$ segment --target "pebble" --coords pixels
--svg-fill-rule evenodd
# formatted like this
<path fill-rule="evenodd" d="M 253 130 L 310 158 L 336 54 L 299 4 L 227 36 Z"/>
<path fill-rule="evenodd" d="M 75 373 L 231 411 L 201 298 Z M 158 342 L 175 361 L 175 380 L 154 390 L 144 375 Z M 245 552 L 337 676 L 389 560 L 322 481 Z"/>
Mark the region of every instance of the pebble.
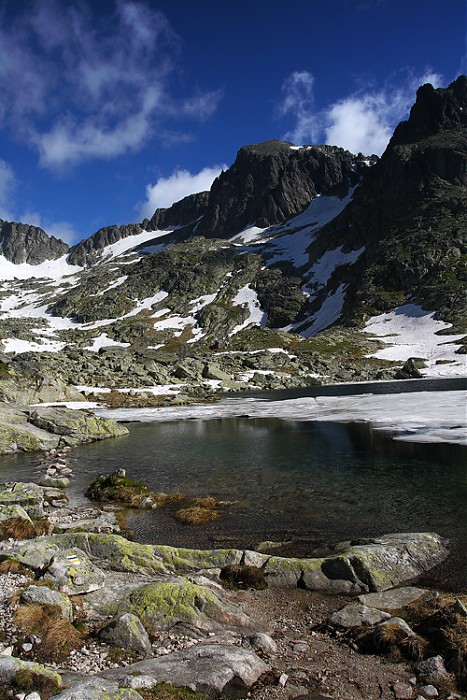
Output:
<path fill-rule="evenodd" d="M 282 673 L 279 678 L 278 683 L 280 686 L 285 687 L 286 684 L 288 680 L 288 676 L 286 673 Z"/>
<path fill-rule="evenodd" d="M 413 688 L 409 684 L 401 682 L 396 682 L 393 687 L 393 691 L 396 699 L 399 700 L 410 700 L 413 695 Z"/>
<path fill-rule="evenodd" d="M 22 649 L 25 653 L 29 653 L 32 649 L 33 648 L 33 644 L 29 643 L 23 643 L 22 645 Z"/>
<path fill-rule="evenodd" d="M 438 690 L 432 685 L 431 684 L 422 687 L 421 690 L 424 695 L 425 699 L 435 698 L 439 696 Z"/>
<path fill-rule="evenodd" d="M 24 700 L 41 700 L 41 696 L 36 692 L 32 692 L 25 697 Z"/>

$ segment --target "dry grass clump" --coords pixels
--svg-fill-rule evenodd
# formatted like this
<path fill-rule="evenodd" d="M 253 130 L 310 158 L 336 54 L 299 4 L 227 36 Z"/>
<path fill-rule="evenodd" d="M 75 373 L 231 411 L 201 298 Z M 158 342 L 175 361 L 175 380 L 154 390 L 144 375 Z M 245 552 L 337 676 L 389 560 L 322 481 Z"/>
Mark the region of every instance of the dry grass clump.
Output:
<path fill-rule="evenodd" d="M 34 573 L 28 568 L 17 560 L 9 558 L 7 558 L 0 562 L 0 574 L 5 574 L 9 573 L 25 575 L 31 578 L 35 578 Z"/>
<path fill-rule="evenodd" d="M 175 513 L 175 517 L 184 524 L 193 525 L 199 525 L 218 520 L 221 516 L 218 510 L 196 506 L 191 506 L 189 507 L 180 509 Z"/>
<path fill-rule="evenodd" d="M 60 662 L 67 658 L 71 650 L 80 648 L 84 641 L 81 633 L 67 620 L 62 618 L 62 612 L 58 606 L 29 604 L 31 605 L 20 605 L 15 614 L 15 623 L 24 633 L 40 635 L 41 644 L 34 647 L 38 660 Z"/>
<path fill-rule="evenodd" d="M 0 542 L 11 538 L 17 540 L 31 539 L 44 534 L 50 534 L 51 525 L 47 519 L 41 519 L 33 521 L 32 522 L 24 518 L 14 517 L 0 522 Z"/>
<path fill-rule="evenodd" d="M 467 690 L 467 617 L 456 611 L 455 605 L 450 598 L 449 604 L 446 599 L 439 602 L 439 610 L 433 612 L 417 625 L 416 630 L 428 640 L 430 649 L 435 654 L 439 654 L 443 656 L 447 670 L 455 676 L 461 688 Z"/>

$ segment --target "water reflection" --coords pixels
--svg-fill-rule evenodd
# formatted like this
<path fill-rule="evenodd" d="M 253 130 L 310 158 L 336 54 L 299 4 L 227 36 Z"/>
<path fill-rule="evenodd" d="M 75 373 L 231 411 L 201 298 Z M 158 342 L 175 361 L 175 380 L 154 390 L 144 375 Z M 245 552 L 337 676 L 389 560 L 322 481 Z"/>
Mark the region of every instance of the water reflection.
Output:
<path fill-rule="evenodd" d="M 463 544 L 467 538 L 465 448 L 459 445 L 411 443 L 393 440 L 367 424 L 285 421 L 278 419 L 228 419 L 129 424 L 129 437 L 83 446 L 72 451 L 71 457 L 76 475 L 69 493 L 74 502 L 82 501 L 85 488 L 97 474 L 125 467 L 131 477 L 144 480 L 151 488 L 166 491 L 181 491 L 189 495 L 211 495 L 231 503 L 220 521 L 197 528 L 183 527 L 162 511 L 132 514 L 131 524 L 140 540 L 187 546 L 235 545 L 252 547 L 263 539 L 294 540 L 295 552 L 306 554 L 315 544 L 392 531 L 432 530 Z M 34 478 L 35 458 L 14 455 L 2 458 L 0 465 L 1 480 Z M 458 553 L 455 570 L 465 576 L 466 564 Z"/>

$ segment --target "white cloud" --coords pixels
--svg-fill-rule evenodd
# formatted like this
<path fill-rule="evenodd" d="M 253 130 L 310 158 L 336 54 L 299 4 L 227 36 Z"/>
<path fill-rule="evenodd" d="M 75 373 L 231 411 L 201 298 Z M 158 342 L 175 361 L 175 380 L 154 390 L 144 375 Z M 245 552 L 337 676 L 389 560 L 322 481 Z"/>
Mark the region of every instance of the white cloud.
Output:
<path fill-rule="evenodd" d="M 143 147 L 151 137 L 165 138 L 168 120 L 205 119 L 215 110 L 221 98 L 221 92 L 207 92 L 173 98 L 170 92 L 170 80 L 175 70 L 180 49 L 180 41 L 164 15 L 149 4 L 132 0 L 114 0 L 114 12 L 102 17 L 92 14 L 93 3 L 63 3 L 58 0 L 33 0 L 27 5 L 19 4 L 13 20 L 0 26 L 0 121 L 38 149 L 42 166 L 62 169 L 85 160 L 96 158 L 109 158 Z"/>
<path fill-rule="evenodd" d="M 290 114 L 296 119 L 296 124 L 294 130 L 286 134 L 285 138 L 290 139 L 295 143 L 303 144 L 306 140 L 311 143 L 315 143 L 319 132 L 319 116 L 314 109 L 314 76 L 310 73 L 306 71 L 296 71 L 289 76 L 282 86 L 282 92 L 283 98 L 279 108 L 280 113 L 284 116 Z"/>
<path fill-rule="evenodd" d="M 431 70 L 420 76 L 415 76 L 410 73 L 388 81 L 378 90 L 360 90 L 317 112 L 313 110 L 313 75 L 306 73 L 300 82 L 296 80 L 296 74 L 292 74 L 283 87 L 283 100 L 281 110 L 283 114 L 293 115 L 295 119 L 295 127 L 284 136 L 298 143 L 317 143 L 321 138 L 325 143 L 343 147 L 354 153 L 382 154 L 398 122 L 407 117 L 409 110 L 415 99 L 417 87 L 428 82 L 439 88 L 442 77 Z"/>
<path fill-rule="evenodd" d="M 224 165 L 216 165 L 211 167 L 207 167 L 197 173 L 193 174 L 186 170 L 176 170 L 173 174 L 166 178 L 159 178 L 154 185 L 147 185 L 146 190 L 146 199 L 140 208 L 140 212 L 141 218 L 151 218 L 157 208 L 165 208 L 178 201 L 187 195 L 209 190 L 214 180 L 228 166 Z"/>
<path fill-rule="evenodd" d="M 0 218 L 7 221 L 13 219 L 12 212 L 12 200 L 16 185 L 16 180 L 12 167 L 5 161 L 0 159 Z"/>

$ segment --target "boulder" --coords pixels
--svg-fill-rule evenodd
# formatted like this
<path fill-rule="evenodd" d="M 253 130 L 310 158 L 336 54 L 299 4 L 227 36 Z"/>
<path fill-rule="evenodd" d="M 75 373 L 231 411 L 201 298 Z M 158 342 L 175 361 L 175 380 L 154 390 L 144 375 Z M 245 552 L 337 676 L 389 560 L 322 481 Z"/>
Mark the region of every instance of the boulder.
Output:
<path fill-rule="evenodd" d="M 384 591 L 365 594 L 358 596 L 360 602 L 371 607 L 381 608 L 390 610 L 395 609 L 400 609 L 407 606 L 430 592 L 426 589 L 408 586 Z"/>
<path fill-rule="evenodd" d="M 104 585 L 105 579 L 105 575 L 103 571 L 93 564 L 85 553 L 81 550 L 77 548 L 72 548 L 55 554 L 43 578 L 49 581 L 60 591 L 69 595 L 74 595 L 86 593 L 99 589 Z"/>
<path fill-rule="evenodd" d="M 147 633 L 140 621 L 138 617 L 130 613 L 126 613 L 111 622 L 99 631 L 99 638 L 103 641 L 114 646 L 128 650 L 134 651 L 138 655 L 146 657 L 150 655 L 152 651 L 151 644 Z"/>
<path fill-rule="evenodd" d="M 139 672 L 160 681 L 165 681 L 177 687 L 185 687 L 198 692 L 210 692 L 240 695 L 255 683 L 261 675 L 269 670 L 266 664 L 253 652 L 237 646 L 224 644 L 199 644 L 186 650 L 159 657 L 148 659 L 123 668 L 108 670 L 98 675 L 102 677 L 117 680 L 122 680 Z"/>
<path fill-rule="evenodd" d="M 388 620 L 391 616 L 387 613 L 380 610 L 362 605 L 348 604 L 341 609 L 331 614 L 329 618 L 329 623 L 334 626 L 348 628 L 358 626 L 372 626 L 384 620 Z"/>
<path fill-rule="evenodd" d="M 20 601 L 27 604 L 48 605 L 52 605 L 60 608 L 63 618 L 73 622 L 73 610 L 71 602 L 68 596 L 56 590 L 53 590 L 46 586 L 31 585 L 23 591 L 21 595 Z"/>
<path fill-rule="evenodd" d="M 38 663 L 25 661 L 15 657 L 9 656 L 0 656 L 0 689 L 10 689 L 15 687 L 19 690 L 27 691 L 34 689 L 46 688 L 53 692 L 62 686 L 62 680 L 60 675 L 54 671 L 47 669 Z"/>
<path fill-rule="evenodd" d="M 25 509 L 21 506 L 17 504 L 8 505 L 0 506 L 0 522 L 4 522 L 9 520 L 16 519 L 25 520 L 32 524 L 32 521 Z"/>
<path fill-rule="evenodd" d="M 111 419 L 100 418 L 90 411 L 40 406 L 28 411 L 29 420 L 34 425 L 55 435 L 66 436 L 65 442 L 72 445 L 85 443 L 128 434 L 128 430 Z"/>
<path fill-rule="evenodd" d="M 437 685 L 447 680 L 449 675 L 445 667 L 443 657 L 439 656 L 431 657 L 417 664 L 416 671 L 418 678 L 424 683 Z"/>
<path fill-rule="evenodd" d="M 363 544 L 346 546 L 347 551 L 338 557 L 344 564 L 349 565 L 349 575 L 353 574 L 357 580 L 366 585 L 371 592 L 386 590 L 418 576 L 444 560 L 448 553 L 445 540 L 436 533 L 399 533 L 384 535 L 378 538 L 370 539 Z"/>
<path fill-rule="evenodd" d="M 180 572 L 196 570 L 204 568 L 208 569 L 213 568 L 221 568 L 227 565 L 240 564 L 244 555 L 241 550 L 231 549 L 198 550 L 160 545 L 155 545 L 153 549 L 156 556 L 160 557 L 167 569 L 176 572 Z"/>
<path fill-rule="evenodd" d="M 206 586 L 194 583 L 185 578 L 177 577 L 169 580 L 157 581 L 143 586 L 130 593 L 122 607 L 124 611 L 134 613 L 138 617 L 149 634 L 154 634 L 161 629 L 166 630 L 178 624 L 186 624 L 202 630 L 209 631 L 218 630 L 228 626 L 233 627 L 251 628 L 253 624 L 251 619 L 239 611 L 236 607 L 222 599 L 219 595 Z"/>
<path fill-rule="evenodd" d="M 143 700 L 142 696 L 133 689 L 121 689 L 118 683 L 112 681 L 99 678 L 92 678 L 92 679 L 73 685 L 60 693 L 54 696 L 49 700 Z"/>
<path fill-rule="evenodd" d="M 44 501 L 43 488 L 34 483 L 30 482 L 8 482 L 0 486 L 0 508 L 7 505 L 18 505 L 22 507 L 31 518 L 40 518 L 44 516 L 43 503 Z"/>

